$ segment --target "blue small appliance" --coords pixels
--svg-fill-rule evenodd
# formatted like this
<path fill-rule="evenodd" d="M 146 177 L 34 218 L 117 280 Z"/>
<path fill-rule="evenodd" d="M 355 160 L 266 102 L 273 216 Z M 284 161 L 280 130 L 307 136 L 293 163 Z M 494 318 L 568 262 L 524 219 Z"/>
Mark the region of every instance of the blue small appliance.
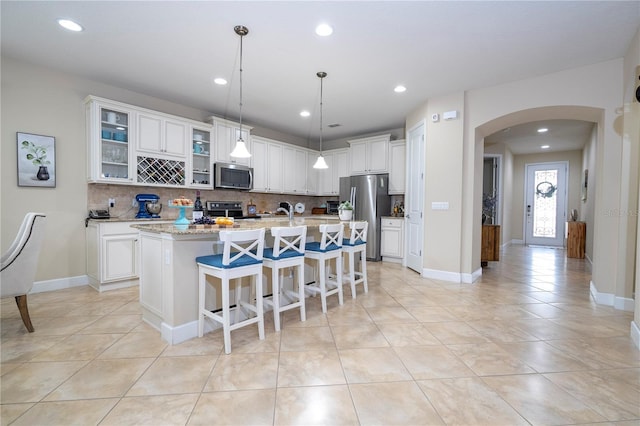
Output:
<path fill-rule="evenodd" d="M 150 213 L 147 207 L 147 203 L 152 203 L 154 204 L 159 202 L 160 196 L 153 194 L 139 194 L 135 196 L 139 206 L 139 210 L 137 214 L 136 213 L 136 218 L 160 218 L 159 214 Z"/>

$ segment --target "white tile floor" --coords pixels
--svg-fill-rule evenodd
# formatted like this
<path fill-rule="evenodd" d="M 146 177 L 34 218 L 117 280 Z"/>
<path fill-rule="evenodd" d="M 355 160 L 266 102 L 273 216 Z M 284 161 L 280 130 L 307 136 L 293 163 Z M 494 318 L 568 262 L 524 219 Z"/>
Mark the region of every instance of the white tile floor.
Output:
<path fill-rule="evenodd" d="M 339 307 L 336 295 L 330 298 L 328 314 L 322 315 L 318 298 L 307 299 L 307 322 L 301 323 L 295 310 L 285 313 L 283 331 L 274 333 L 271 312 L 266 315 L 266 340 L 258 341 L 256 327 L 251 326 L 232 332 L 232 353 L 224 356 L 220 330 L 175 346 L 164 344 L 157 331 L 141 321 L 137 287 L 99 294 L 87 287 L 30 295 L 29 306 L 36 333 L 26 333 L 12 298 L 1 301 L 1 425 L 82 425 L 307 424 L 506 425 L 531 424 L 640 424 L 640 353 L 628 336 L 633 314 L 594 304 L 589 295 L 590 270 L 586 261 L 566 258 L 563 250 L 514 246 L 504 253 L 500 262 L 491 262 L 475 284 L 457 284 L 426 279 L 395 264 L 368 262 L 370 292 L 364 295 L 360 286 L 355 302 L 345 287 L 345 304 Z"/>

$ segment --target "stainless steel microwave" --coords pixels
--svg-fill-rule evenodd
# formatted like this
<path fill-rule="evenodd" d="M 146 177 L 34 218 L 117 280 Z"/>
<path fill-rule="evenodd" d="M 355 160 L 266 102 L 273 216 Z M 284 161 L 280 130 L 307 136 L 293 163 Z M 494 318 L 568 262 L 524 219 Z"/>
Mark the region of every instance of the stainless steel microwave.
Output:
<path fill-rule="evenodd" d="M 221 163 L 219 162 L 214 164 L 214 184 L 215 188 L 249 190 L 253 188 L 253 168 L 242 165 L 230 163 Z"/>

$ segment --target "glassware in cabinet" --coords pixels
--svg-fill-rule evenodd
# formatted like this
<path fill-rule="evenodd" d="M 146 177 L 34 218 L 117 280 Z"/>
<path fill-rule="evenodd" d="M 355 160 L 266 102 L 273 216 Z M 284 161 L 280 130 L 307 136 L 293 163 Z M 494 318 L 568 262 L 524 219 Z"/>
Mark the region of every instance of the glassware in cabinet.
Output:
<path fill-rule="evenodd" d="M 100 144 L 101 148 L 100 167 L 100 177 L 107 179 L 122 179 L 129 180 L 129 126 L 130 118 L 129 113 L 106 107 L 100 107 Z"/>
<path fill-rule="evenodd" d="M 192 159 L 191 163 L 192 169 L 192 179 L 191 186 L 195 186 L 212 187 L 212 170 L 211 151 L 212 146 L 211 135 L 211 131 L 197 128 L 192 128 Z"/>

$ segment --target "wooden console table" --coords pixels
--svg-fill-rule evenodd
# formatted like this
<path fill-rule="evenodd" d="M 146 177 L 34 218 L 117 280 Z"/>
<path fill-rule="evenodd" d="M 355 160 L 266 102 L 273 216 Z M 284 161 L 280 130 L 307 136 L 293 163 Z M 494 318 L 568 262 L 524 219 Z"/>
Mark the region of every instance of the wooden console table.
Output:
<path fill-rule="evenodd" d="M 482 235 L 481 258 L 481 266 L 487 266 L 488 261 L 499 261 L 500 241 L 500 225 L 482 225 Z"/>
<path fill-rule="evenodd" d="M 576 258 L 583 259 L 585 256 L 586 228 L 586 223 L 577 221 L 568 221 L 567 248 L 567 258 Z"/>

